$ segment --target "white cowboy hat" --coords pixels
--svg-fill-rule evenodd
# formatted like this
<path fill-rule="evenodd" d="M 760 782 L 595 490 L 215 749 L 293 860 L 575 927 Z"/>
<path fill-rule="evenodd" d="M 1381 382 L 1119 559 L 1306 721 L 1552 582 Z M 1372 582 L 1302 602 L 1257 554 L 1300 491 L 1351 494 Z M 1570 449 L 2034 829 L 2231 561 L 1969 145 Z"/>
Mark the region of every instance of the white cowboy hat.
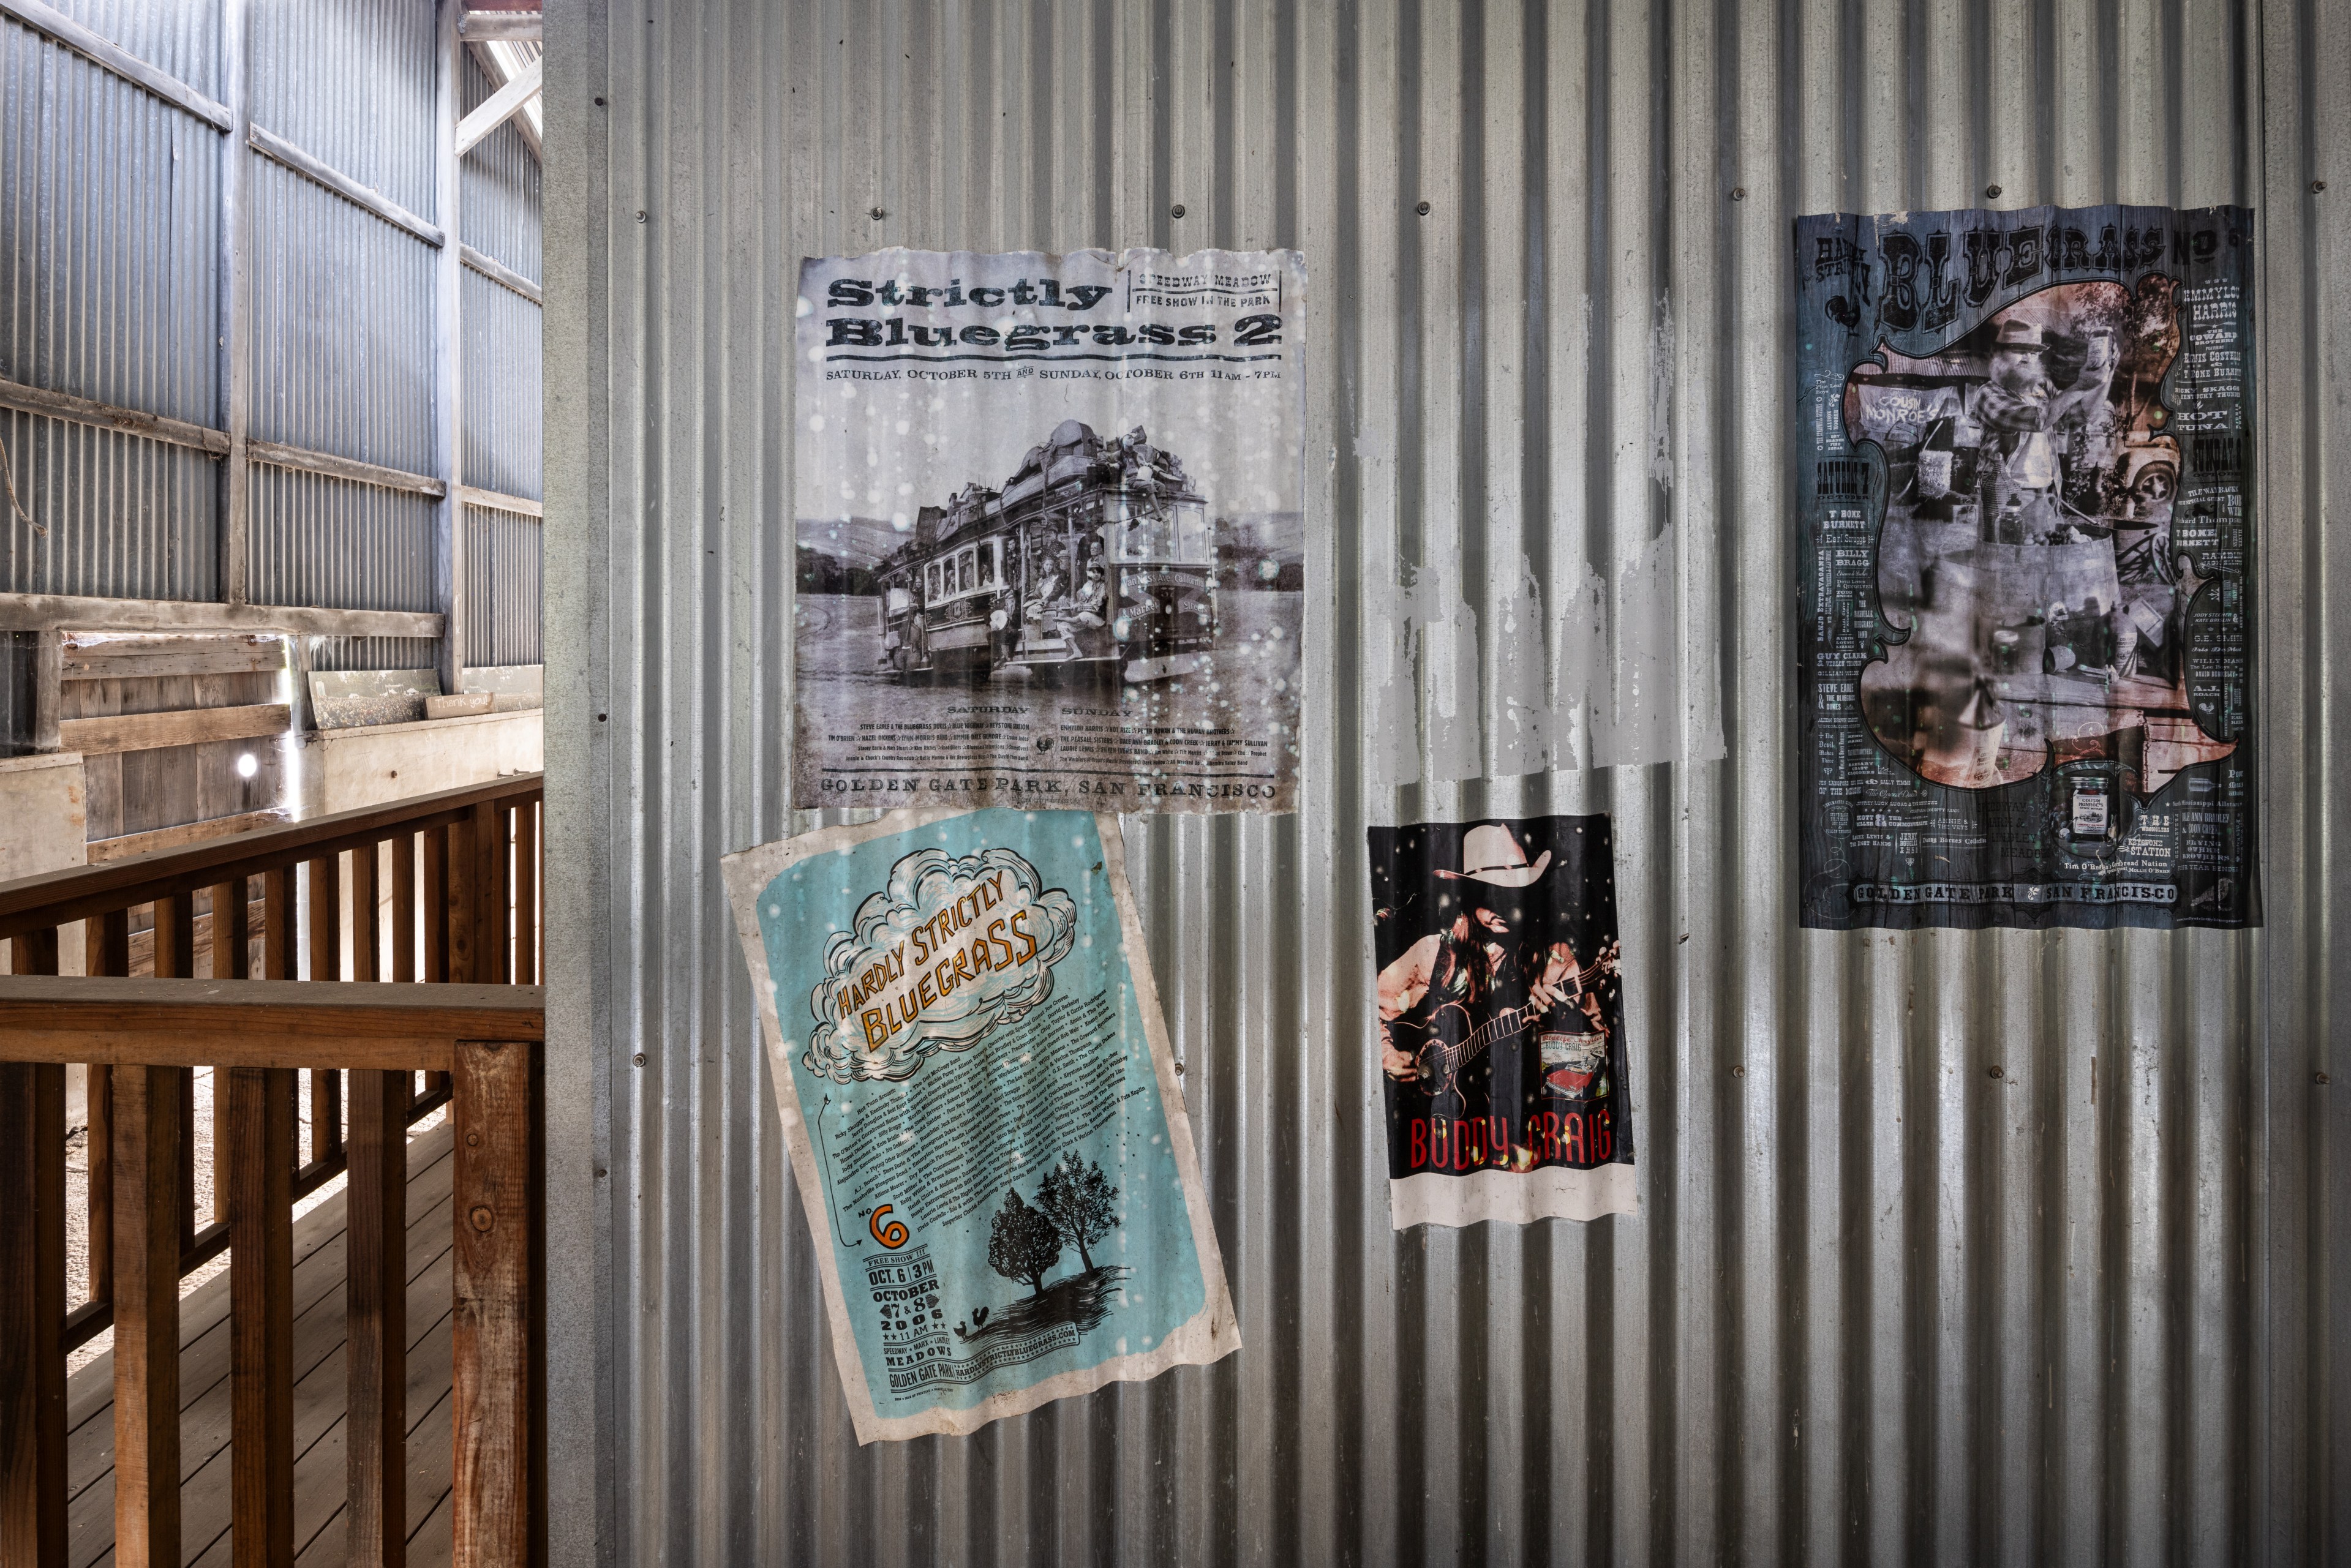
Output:
<path fill-rule="evenodd" d="M 1454 880 L 1473 880 L 1505 887 L 1525 887 L 1538 881 L 1546 872 L 1552 857 L 1546 849 L 1530 867 L 1522 849 L 1509 830 L 1499 825 L 1483 825 L 1470 829 L 1464 838 L 1462 852 L 1465 868 L 1461 873 L 1437 869 L 1436 876 Z"/>

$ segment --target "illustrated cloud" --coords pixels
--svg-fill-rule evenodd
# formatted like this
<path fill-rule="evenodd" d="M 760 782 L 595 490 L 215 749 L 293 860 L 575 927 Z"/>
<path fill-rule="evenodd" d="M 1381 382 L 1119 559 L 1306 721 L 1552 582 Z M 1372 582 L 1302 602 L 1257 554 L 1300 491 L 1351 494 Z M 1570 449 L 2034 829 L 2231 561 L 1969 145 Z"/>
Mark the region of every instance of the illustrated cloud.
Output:
<path fill-rule="evenodd" d="M 907 1080 L 935 1051 L 965 1051 L 998 1025 L 1015 1022 L 1053 994 L 1052 967 L 1073 946 L 1077 910 L 1068 891 L 1044 888 L 1035 866 L 1010 849 L 998 847 L 959 858 L 934 847 L 911 853 L 893 864 L 885 889 L 862 902 L 851 930 L 834 934 L 825 950 L 825 977 L 810 992 L 809 1004 L 817 1026 L 801 1062 L 808 1071 L 838 1082 Z"/>

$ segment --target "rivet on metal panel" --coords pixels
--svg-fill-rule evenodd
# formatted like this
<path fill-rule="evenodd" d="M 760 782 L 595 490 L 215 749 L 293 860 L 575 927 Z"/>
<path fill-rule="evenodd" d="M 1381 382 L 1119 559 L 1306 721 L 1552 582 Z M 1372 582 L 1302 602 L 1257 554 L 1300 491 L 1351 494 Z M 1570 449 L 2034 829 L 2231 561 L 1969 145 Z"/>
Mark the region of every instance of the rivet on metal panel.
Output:
<path fill-rule="evenodd" d="M 1186 214 L 1186 206 L 1182 204 L 1176 204 L 1171 208 L 1171 216 L 1177 219 L 1183 218 Z"/>
<path fill-rule="evenodd" d="M 2004 1078 L 2004 1068 L 1999 1064 L 1992 1064 L 1989 1070 L 1989 1076 L 1994 1080 L 2000 1080 Z"/>
<path fill-rule="evenodd" d="M 605 98 L 600 96 L 593 99 L 593 104 L 598 107 L 604 107 L 607 101 Z"/>
<path fill-rule="evenodd" d="M 2329 1075 L 2324 1071 L 2314 1072 L 2314 1082 L 2320 1085 L 2328 1084 L 2331 1081 Z"/>
<path fill-rule="evenodd" d="M 1986 187 L 1985 195 L 1987 199 L 1998 199 L 2002 192 L 2002 187 L 1998 184 L 1991 184 Z"/>
<path fill-rule="evenodd" d="M 2314 193 L 2323 193 L 2326 187 L 2325 180 L 2316 180 L 2312 183 L 2312 189 Z"/>
<path fill-rule="evenodd" d="M 875 221 L 880 221 L 886 216 L 885 209 L 878 205 L 870 209 L 869 216 Z"/>
<path fill-rule="evenodd" d="M 1423 200 L 1416 204 L 1416 211 L 1417 214 L 1425 216 L 1429 214 L 1432 209 L 1429 202 Z"/>
<path fill-rule="evenodd" d="M 598 722 L 605 722 L 609 716 L 605 714 L 600 712 L 596 716 Z"/>
<path fill-rule="evenodd" d="M 638 210 L 635 214 L 635 220 L 641 224 L 647 222 L 647 213 L 643 210 Z"/>
<path fill-rule="evenodd" d="M 644 1052 L 638 1052 L 633 1055 L 632 1060 L 633 1064 L 641 1067 L 644 1065 L 647 1060 Z"/>
<path fill-rule="evenodd" d="M 1743 1064 L 1734 1064 L 1730 1069 L 1730 1074 L 1734 1077 L 1744 1078 L 1746 1070 Z"/>
<path fill-rule="evenodd" d="M 1747 193 L 1744 186 L 1733 187 L 1730 193 L 1731 199 L 1735 201 L 1743 201 L 1746 197 Z"/>

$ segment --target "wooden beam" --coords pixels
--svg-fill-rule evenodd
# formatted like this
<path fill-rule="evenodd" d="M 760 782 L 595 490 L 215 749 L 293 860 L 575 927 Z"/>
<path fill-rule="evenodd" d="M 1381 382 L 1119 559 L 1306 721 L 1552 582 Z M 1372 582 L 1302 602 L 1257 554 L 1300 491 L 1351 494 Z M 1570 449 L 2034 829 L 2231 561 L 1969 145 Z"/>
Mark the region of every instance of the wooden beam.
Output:
<path fill-rule="evenodd" d="M 284 138 L 256 123 L 248 127 L 248 141 L 254 150 L 434 246 L 444 246 L 444 231 L 387 197 L 335 169 Z"/>
<path fill-rule="evenodd" d="M 218 456 L 229 450 L 229 437 L 223 432 L 205 426 L 7 380 L 0 380 L 0 408 L 97 426 L 197 450 Z"/>
<path fill-rule="evenodd" d="M 281 824 L 288 820 L 283 809 L 271 809 L 92 841 L 87 846 L 87 863 L 99 864 L 137 854 L 150 853 Z"/>
<path fill-rule="evenodd" d="M 48 1568 L 67 1563 L 66 1355 L 61 1335 L 66 1312 L 65 1237 L 64 1065 L 0 1061 L 0 1280 L 7 1282 L 0 1291 L 0 1564 L 7 1568 Z"/>
<path fill-rule="evenodd" d="M 463 413 L 464 371 L 460 323 L 463 265 L 457 246 L 450 246 L 435 258 L 431 327 L 436 468 L 446 488 L 436 511 L 434 538 L 434 577 L 437 601 L 444 617 L 436 665 L 444 693 L 463 691 L 467 634 L 467 528 L 462 499 L 465 429 Z M 458 35 L 464 0 L 438 0 L 434 161 L 436 214 L 453 235 L 460 233 L 461 151 L 458 144 L 464 45 Z"/>
<path fill-rule="evenodd" d="M 53 627 L 37 633 L 34 674 L 32 740 L 36 752 L 53 752 L 62 749 L 60 736 L 64 672 L 63 632 Z"/>
<path fill-rule="evenodd" d="M 260 440 L 247 442 L 253 461 L 275 467 L 301 471 L 436 498 L 443 497 L 446 487 L 437 478 L 337 455 Z"/>
<path fill-rule="evenodd" d="M 461 245 L 461 258 L 465 266 L 537 305 L 544 303 L 539 287 L 522 275 L 472 246 Z"/>
<path fill-rule="evenodd" d="M 291 1568 L 294 1548 L 291 1191 L 295 1148 L 292 1071 L 282 1068 L 234 1067 L 225 1071 L 232 1151 L 229 1181 L 231 1253 L 232 1510 L 236 1568 Z"/>
<path fill-rule="evenodd" d="M 287 650 L 277 639 L 139 639 L 121 643 L 64 644 L 60 675 L 64 681 L 146 679 L 196 675 L 261 673 L 285 668 Z"/>
<path fill-rule="evenodd" d="M 540 89 L 543 60 L 534 59 L 470 113 L 466 114 L 456 127 L 455 144 L 456 155 L 461 157 L 524 107 Z"/>
<path fill-rule="evenodd" d="M 250 176 L 245 141 L 249 131 L 249 48 L 251 0 L 221 0 L 220 62 L 230 122 L 219 152 L 219 237 L 215 284 L 217 299 L 216 379 L 225 444 L 216 478 L 218 504 L 218 577 L 222 599 L 230 605 L 249 601 L 250 454 L 248 440 L 252 382 L 251 300 L 249 253 Z"/>
<path fill-rule="evenodd" d="M 291 824 L 91 866 L 69 867 L 0 884 L 0 939 L 66 922 L 232 877 L 258 875 L 314 854 L 381 840 L 395 831 L 418 831 L 461 819 L 479 801 L 539 794 L 542 775 L 526 774 L 330 814 Z"/>
<path fill-rule="evenodd" d="M 103 37 L 38 0 L 0 0 L 0 9 L 109 71 L 219 129 L 228 131 L 232 122 L 229 110 L 193 88 L 132 55 Z"/>
<path fill-rule="evenodd" d="M 532 1255 L 539 1221 L 533 1155 L 533 1051 L 525 1045 L 471 1040 L 459 1044 L 455 1059 L 454 1191 L 453 1433 L 455 1449 L 452 1522 L 454 1568 L 524 1563 L 530 1557 L 530 1456 L 534 1441 L 529 1338 L 534 1317 Z"/>
<path fill-rule="evenodd" d="M 471 10 L 464 13 L 459 23 L 460 36 L 469 40 L 538 41 L 543 36 L 542 12 L 538 11 L 489 11 Z"/>
<path fill-rule="evenodd" d="M 284 734 L 290 725 L 290 708 L 283 703 L 184 710 L 66 720 L 58 726 L 62 746 L 89 755 L 105 755 Z"/>
<path fill-rule="evenodd" d="M 356 1568 L 403 1568 L 406 1526 L 406 1215 L 408 1073 L 359 1071 L 352 1075 L 348 1175 L 347 1344 L 348 1348 L 347 1457 L 348 1561 Z"/>
<path fill-rule="evenodd" d="M 432 612 L 363 611 L 261 605 L 234 606 L 214 602 L 26 593 L 0 593 L 0 630 L 114 630 L 145 632 L 266 632 L 345 637 L 438 637 L 444 620 Z"/>
<path fill-rule="evenodd" d="M 536 519 L 543 517 L 543 507 L 541 502 L 526 497 L 486 490 L 472 486 L 461 486 L 461 498 L 465 506 L 526 516 Z"/>
<path fill-rule="evenodd" d="M 175 1192 L 180 1130 L 177 1072 L 167 1067 L 125 1066 L 114 1071 L 113 1181 L 114 1561 L 120 1568 L 175 1568 L 182 1562 L 180 1517 L 179 1229 Z"/>

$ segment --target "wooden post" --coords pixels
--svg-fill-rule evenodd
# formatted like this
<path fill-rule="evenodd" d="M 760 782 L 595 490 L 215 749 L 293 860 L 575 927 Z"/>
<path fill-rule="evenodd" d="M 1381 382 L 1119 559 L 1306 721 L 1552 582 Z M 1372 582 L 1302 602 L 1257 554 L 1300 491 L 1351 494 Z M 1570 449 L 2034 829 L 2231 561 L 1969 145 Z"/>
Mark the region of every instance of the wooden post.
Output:
<path fill-rule="evenodd" d="M 178 1074 L 169 1068 L 121 1067 L 113 1073 L 114 1274 L 113 1288 L 115 1563 L 121 1568 L 176 1568 L 181 1562 L 179 1315 L 180 1256 L 175 1183 L 179 1164 Z"/>
<path fill-rule="evenodd" d="M 33 697 L 32 738 L 36 752 L 54 752 L 62 749 L 60 736 L 62 715 L 63 631 L 51 629 L 37 632 Z"/>
<path fill-rule="evenodd" d="M 481 980 L 480 959 L 481 924 L 476 911 L 483 859 L 479 843 L 484 835 L 476 813 L 469 813 L 466 819 L 449 826 L 447 867 L 449 957 L 448 980 L 453 983 L 474 983 Z"/>
<path fill-rule="evenodd" d="M 455 135 L 461 116 L 465 51 L 459 30 L 466 0 L 439 0 L 434 156 L 436 220 L 446 237 L 434 256 L 433 383 L 437 476 L 446 487 L 435 508 L 434 569 L 444 624 L 437 667 L 444 692 L 455 695 L 464 689 L 468 630 L 466 509 L 463 498 L 463 352 L 459 319 L 463 289 L 460 164 Z"/>
<path fill-rule="evenodd" d="M 293 1560 L 292 1272 L 291 1246 L 292 1172 L 294 1160 L 293 1071 L 287 1069 L 235 1068 L 227 1071 L 233 1153 L 230 1167 L 233 1536 L 235 1568 L 288 1568 Z"/>
<path fill-rule="evenodd" d="M 64 1068 L 60 1065 L 0 1062 L 0 1568 L 62 1568 L 67 1561 L 67 1500 L 64 1321 L 66 1310 L 65 1238 Z M 49 933 L 49 968 L 26 969 L 27 941 L 19 937 L 14 954 L 16 973 L 54 972 L 55 933 Z"/>
<path fill-rule="evenodd" d="M 369 1070 L 352 1073 L 349 1162 L 347 1314 L 349 1383 L 347 1426 L 349 1560 L 354 1568 L 401 1568 L 405 1560 L 405 1381 L 406 1116 L 411 1073 Z"/>
<path fill-rule="evenodd" d="M 453 1317 L 455 1471 L 452 1563 L 461 1568 L 522 1563 L 530 1558 L 533 1427 L 531 1336 L 538 1309 L 532 1291 L 538 1195 L 533 1158 L 534 1045 L 460 1040 L 455 1052 L 455 1297 Z"/>
<path fill-rule="evenodd" d="M 220 598 L 229 605 L 243 605 L 249 601 L 249 420 L 252 355 L 250 275 L 247 263 L 249 75 L 247 70 L 250 0 L 222 0 L 219 50 L 220 89 L 230 121 L 220 145 L 218 261 L 215 273 L 217 322 L 216 372 L 219 404 L 228 444 L 218 467 L 218 570 Z"/>

